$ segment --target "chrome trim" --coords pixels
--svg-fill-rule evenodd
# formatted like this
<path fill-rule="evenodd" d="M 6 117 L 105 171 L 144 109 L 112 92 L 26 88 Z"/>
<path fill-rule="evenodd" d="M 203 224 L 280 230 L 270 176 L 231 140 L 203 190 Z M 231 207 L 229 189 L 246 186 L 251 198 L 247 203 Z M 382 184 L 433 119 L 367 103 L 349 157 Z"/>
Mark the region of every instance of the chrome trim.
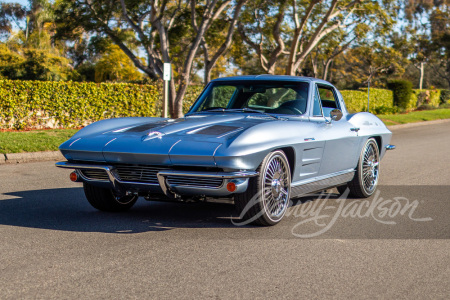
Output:
<path fill-rule="evenodd" d="M 394 145 L 389 144 L 385 146 L 385 149 L 388 150 L 392 150 L 396 149 L 396 146 Z"/>
<path fill-rule="evenodd" d="M 326 175 L 312 178 L 300 181 L 292 184 L 291 187 L 292 198 L 297 197 L 306 194 L 318 191 L 327 189 L 331 187 L 335 186 L 351 181 L 353 178 L 355 173 L 355 169 L 350 169 Z"/>
<path fill-rule="evenodd" d="M 166 176 L 183 176 L 207 178 L 219 178 L 224 180 L 231 179 L 247 179 L 258 175 L 258 172 L 250 171 L 228 172 L 211 172 L 211 173 L 195 171 L 184 171 L 169 170 L 165 171 L 160 171 L 156 174 L 159 185 L 165 195 L 172 198 L 178 197 L 177 193 L 171 190 L 172 187 L 166 181 Z M 71 169 L 97 169 L 104 170 L 107 174 L 110 182 L 115 190 L 125 192 L 121 184 L 127 185 L 158 186 L 158 184 L 124 181 L 119 180 L 119 179 L 115 173 L 115 167 L 106 165 L 99 165 L 83 164 L 64 162 L 56 162 L 56 167 Z M 179 190 L 198 190 L 199 194 L 210 191 L 214 194 L 219 194 L 213 191 L 219 188 L 199 187 L 179 186 L 173 187 Z M 248 182 L 245 180 L 238 183 L 242 187 L 239 192 L 244 192 Z M 83 180 L 99 182 L 105 182 L 105 180 L 93 180 L 82 176 Z"/>
<path fill-rule="evenodd" d="M 168 171 L 161 171 L 157 173 L 158 182 L 164 194 L 169 197 L 175 198 L 179 196 L 172 190 L 170 186 L 167 182 L 167 176 L 171 175 L 172 176 L 179 176 L 200 177 L 228 179 L 247 178 L 256 176 L 260 173 L 251 171 L 229 172 L 223 172 L 209 173 L 194 171 L 179 171 L 172 170 Z"/>
<path fill-rule="evenodd" d="M 294 187 L 310 183 L 314 183 L 314 182 L 342 175 L 355 172 L 355 169 L 348 169 L 346 170 L 337 172 L 327 175 L 320 176 L 303 180 L 295 182 L 292 183 L 291 186 Z"/>
<path fill-rule="evenodd" d="M 158 176 L 166 176 L 170 175 L 175 176 L 181 176 L 200 177 L 219 178 L 226 179 L 245 178 L 254 177 L 260 174 L 257 172 L 251 171 L 229 172 L 209 172 L 211 173 L 196 171 L 185 171 L 169 170 L 167 171 L 162 171 L 158 172 Z"/>
<path fill-rule="evenodd" d="M 107 174 L 110 182 L 115 190 L 120 191 L 122 190 L 120 186 L 121 181 L 117 178 L 113 172 L 114 168 L 113 166 L 101 165 L 79 164 L 72 163 L 66 162 L 59 162 L 55 163 L 56 167 L 72 169 L 99 169 L 104 170 Z M 92 180 L 90 179 L 87 181 L 95 181 L 97 180 Z M 104 183 L 104 180 L 98 180 L 98 181 L 102 182 L 103 181 Z M 83 180 L 86 177 L 82 176 Z"/>

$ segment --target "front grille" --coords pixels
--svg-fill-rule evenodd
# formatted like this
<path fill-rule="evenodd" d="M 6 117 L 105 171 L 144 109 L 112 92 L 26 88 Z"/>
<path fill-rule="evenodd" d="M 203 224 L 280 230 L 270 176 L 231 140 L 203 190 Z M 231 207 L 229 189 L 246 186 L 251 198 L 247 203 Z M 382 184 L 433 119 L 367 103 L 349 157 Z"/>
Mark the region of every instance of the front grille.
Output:
<path fill-rule="evenodd" d="M 203 187 L 216 188 L 220 187 L 223 183 L 223 180 L 219 178 L 197 177 L 183 176 L 178 176 L 170 175 L 166 177 L 169 184 L 170 185 L 178 185 L 182 186 L 199 187 Z"/>
<path fill-rule="evenodd" d="M 107 171 L 96 169 L 84 169 L 86 170 L 81 170 L 82 175 L 87 178 L 93 180 L 109 180 L 108 176 L 106 172 Z"/>
<path fill-rule="evenodd" d="M 121 181 L 138 182 L 154 184 L 158 184 L 157 175 L 158 171 L 167 170 L 168 168 L 152 166 L 140 165 L 115 165 L 115 169 Z"/>
<path fill-rule="evenodd" d="M 157 173 L 161 171 L 169 170 L 169 167 L 140 165 L 136 165 L 116 164 L 118 165 L 113 165 L 115 174 L 119 180 L 127 182 L 137 182 L 151 184 L 158 184 Z M 167 178 L 168 184 L 173 185 L 195 187 L 200 187 L 217 188 L 221 187 L 223 183 L 223 179 L 219 178 L 199 177 L 191 176 L 169 175 Z M 85 178 L 92 180 L 109 180 L 108 176 L 105 170 L 95 169 L 82 169 L 80 171 Z"/>

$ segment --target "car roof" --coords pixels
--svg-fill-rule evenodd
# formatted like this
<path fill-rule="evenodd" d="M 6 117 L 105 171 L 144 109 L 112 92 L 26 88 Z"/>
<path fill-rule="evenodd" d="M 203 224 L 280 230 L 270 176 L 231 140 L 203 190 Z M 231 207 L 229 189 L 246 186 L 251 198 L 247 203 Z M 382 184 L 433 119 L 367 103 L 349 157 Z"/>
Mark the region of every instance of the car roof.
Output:
<path fill-rule="evenodd" d="M 316 82 L 323 83 L 331 85 L 330 83 L 324 80 L 319 79 L 311 77 L 298 76 L 278 75 L 263 74 L 261 75 L 248 75 L 228 77 L 219 78 L 212 80 L 212 82 L 229 81 L 243 81 L 250 80 L 255 81 L 253 80 L 268 81 L 285 81 L 312 82 L 310 81 Z"/>

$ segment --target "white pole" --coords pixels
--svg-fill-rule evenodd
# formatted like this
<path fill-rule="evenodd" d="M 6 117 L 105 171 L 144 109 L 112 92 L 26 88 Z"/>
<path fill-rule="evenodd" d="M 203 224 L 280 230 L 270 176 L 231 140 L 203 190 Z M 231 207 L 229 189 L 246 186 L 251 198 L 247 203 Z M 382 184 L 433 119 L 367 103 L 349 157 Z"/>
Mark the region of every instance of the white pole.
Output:
<path fill-rule="evenodd" d="M 367 112 L 371 112 L 369 111 L 370 101 L 370 79 L 369 77 L 368 86 L 368 99 Z"/>
<path fill-rule="evenodd" d="M 164 85 L 164 118 L 168 118 L 168 110 L 169 92 L 169 82 L 171 78 L 171 64 L 169 63 L 164 63 L 163 73 Z"/>
<path fill-rule="evenodd" d="M 168 80 L 164 80 L 164 118 L 168 118 L 168 113 L 169 89 L 169 82 Z"/>

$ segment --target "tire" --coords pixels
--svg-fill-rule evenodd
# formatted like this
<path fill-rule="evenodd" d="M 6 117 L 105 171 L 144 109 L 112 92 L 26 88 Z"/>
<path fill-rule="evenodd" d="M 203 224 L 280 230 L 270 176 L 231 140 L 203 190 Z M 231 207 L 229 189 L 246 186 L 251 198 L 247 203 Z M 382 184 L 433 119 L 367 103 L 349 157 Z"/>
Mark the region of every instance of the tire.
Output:
<path fill-rule="evenodd" d="M 125 211 L 129 209 L 134 205 L 138 198 L 138 196 L 128 196 L 118 197 L 114 195 L 112 189 L 103 188 L 91 185 L 85 182 L 83 184 L 85 195 L 89 203 L 95 208 L 101 211 L 114 212 L 118 212 Z"/>
<path fill-rule="evenodd" d="M 378 182 L 380 169 L 380 165 L 379 150 L 377 142 L 373 138 L 369 138 L 362 149 L 359 159 L 355 175 L 353 179 L 346 185 L 338 187 L 338 190 L 342 195 L 348 187 L 350 191 L 349 196 L 357 198 L 366 198 L 371 196 L 376 190 Z"/>
<path fill-rule="evenodd" d="M 235 195 L 235 205 L 243 224 L 247 224 L 251 223 L 256 225 L 271 226 L 280 222 L 285 214 L 289 205 L 291 177 L 289 165 L 287 158 L 283 151 L 278 150 L 268 154 L 263 161 L 257 170 L 259 175 L 250 179 L 248 188 L 246 192 Z"/>

